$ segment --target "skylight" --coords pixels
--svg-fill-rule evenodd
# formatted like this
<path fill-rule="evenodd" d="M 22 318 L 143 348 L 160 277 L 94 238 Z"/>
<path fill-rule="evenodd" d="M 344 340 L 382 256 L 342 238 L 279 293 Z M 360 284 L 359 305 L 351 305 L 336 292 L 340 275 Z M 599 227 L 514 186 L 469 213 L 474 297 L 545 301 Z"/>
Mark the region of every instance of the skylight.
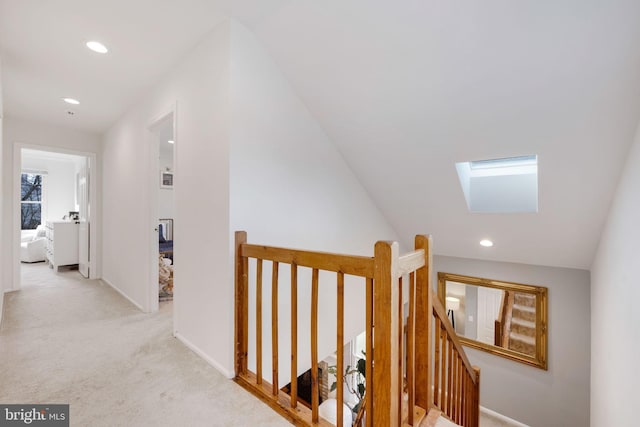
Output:
<path fill-rule="evenodd" d="M 538 160 L 536 155 L 514 157 L 483 160 L 456 163 L 456 167 L 468 207 L 471 212 L 500 213 L 537 212 L 538 208 Z"/>
<path fill-rule="evenodd" d="M 503 168 L 518 168 L 530 166 L 537 166 L 537 156 L 533 155 L 534 156 L 525 156 L 505 158 L 485 160 L 473 161 L 469 162 L 472 170 Z"/>

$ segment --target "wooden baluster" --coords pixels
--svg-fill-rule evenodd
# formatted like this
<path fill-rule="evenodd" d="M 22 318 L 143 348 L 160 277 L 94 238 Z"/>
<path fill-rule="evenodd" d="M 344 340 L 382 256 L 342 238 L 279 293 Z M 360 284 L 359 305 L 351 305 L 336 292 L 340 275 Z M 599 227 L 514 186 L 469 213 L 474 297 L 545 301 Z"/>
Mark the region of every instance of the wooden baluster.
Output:
<path fill-rule="evenodd" d="M 462 408 L 461 415 L 461 425 L 468 426 L 467 413 L 467 398 L 468 388 L 467 373 L 466 368 L 463 369 L 462 384 L 462 389 L 463 391 L 461 397 L 461 404 Z"/>
<path fill-rule="evenodd" d="M 453 376 L 453 386 L 452 407 L 452 411 L 451 416 L 452 420 L 456 421 L 457 411 L 457 397 L 458 385 L 457 381 L 458 367 L 458 362 L 457 351 L 456 351 L 453 358 L 452 374 Z"/>
<path fill-rule="evenodd" d="M 262 365 L 262 299 L 263 295 L 262 286 L 262 275 L 263 259 L 257 259 L 256 286 L 256 370 L 257 384 L 262 384 L 263 380 Z"/>
<path fill-rule="evenodd" d="M 343 393 L 344 381 L 342 381 L 342 376 L 344 372 L 344 275 L 342 272 L 338 272 L 337 277 L 337 375 L 337 390 L 336 394 L 337 406 L 337 427 L 343 427 L 343 409 L 344 395 Z"/>
<path fill-rule="evenodd" d="M 407 334 L 407 377 L 408 399 L 408 425 L 414 425 L 415 390 L 415 338 L 415 290 L 416 286 L 415 275 L 413 271 L 409 276 L 409 308 Z"/>
<path fill-rule="evenodd" d="M 462 364 L 463 378 L 463 392 L 461 396 L 462 407 L 463 407 L 461 422 L 462 425 L 468 426 L 467 413 L 467 400 L 468 376 L 468 372 L 466 368 L 466 365 Z"/>
<path fill-rule="evenodd" d="M 398 290 L 398 308 L 397 313 L 398 319 L 397 323 L 398 331 L 398 364 L 397 373 L 399 388 L 400 391 L 396 397 L 399 410 L 399 425 L 402 425 L 402 418 L 404 401 L 403 397 L 404 393 L 404 368 L 403 364 L 405 359 L 404 335 L 404 318 L 403 295 L 403 278 L 401 277 L 397 280 Z"/>
<path fill-rule="evenodd" d="M 457 422 L 461 425 L 462 419 L 462 405 L 463 383 L 463 374 L 462 376 L 463 366 L 462 360 L 463 359 L 459 358 L 458 363 L 458 385 L 459 383 L 458 392 L 458 397 L 457 399 L 458 403 Z"/>
<path fill-rule="evenodd" d="M 236 376 L 246 374 L 247 370 L 248 334 L 248 259 L 240 255 L 242 245 L 247 242 L 247 233 L 243 231 L 237 231 L 235 234 L 235 299 L 236 306 L 235 319 L 235 364 Z"/>
<path fill-rule="evenodd" d="M 464 364 L 463 366 L 462 360 L 460 360 L 459 367 L 459 402 L 458 423 L 462 425 L 463 409 L 463 393 L 464 389 L 463 368 Z"/>
<path fill-rule="evenodd" d="M 279 390 L 278 383 L 278 270 L 279 263 L 274 261 L 272 268 L 272 394 L 277 398 Z"/>
<path fill-rule="evenodd" d="M 293 262 L 291 265 L 291 385 L 290 389 L 291 405 L 292 408 L 296 408 L 298 398 L 297 375 L 297 321 L 298 317 L 297 312 L 297 306 L 298 302 L 297 293 L 297 265 Z"/>
<path fill-rule="evenodd" d="M 468 405 L 467 414 L 468 412 L 467 419 L 469 420 L 469 424 L 470 426 L 474 425 L 473 416 L 473 386 L 474 380 L 473 376 L 469 376 L 467 382 L 469 389 L 469 391 L 467 395 L 467 407 Z"/>
<path fill-rule="evenodd" d="M 455 360 L 454 365 L 454 385 L 455 383 L 454 392 L 454 408 L 453 406 L 454 412 L 453 421 L 457 423 L 458 419 L 459 406 L 458 405 L 459 380 L 459 361 L 457 351 L 453 359 Z"/>
<path fill-rule="evenodd" d="M 431 338 L 433 321 L 432 284 L 432 255 L 431 251 L 432 241 L 431 236 L 417 235 L 414 241 L 415 250 L 423 249 L 425 253 L 425 266 L 416 271 L 416 317 L 415 346 L 417 350 L 415 356 L 415 383 L 416 387 L 415 404 L 429 411 L 433 404 L 432 378 L 433 373 L 431 364 L 433 359 Z"/>
<path fill-rule="evenodd" d="M 374 301 L 373 303 L 374 285 L 374 280 L 371 278 L 367 278 L 366 281 L 366 360 L 366 386 L 372 392 L 366 393 L 370 402 L 366 407 L 366 427 L 373 427 L 374 412 L 373 405 L 373 398 L 371 397 L 374 386 L 373 367 L 374 352 L 373 347 L 373 320 L 374 318 L 373 313 Z"/>
<path fill-rule="evenodd" d="M 459 419 L 458 423 L 464 426 L 464 389 L 465 385 L 464 376 L 464 369 L 462 364 L 460 374 L 460 403 L 459 401 L 460 408 L 459 415 Z"/>
<path fill-rule="evenodd" d="M 467 425 L 471 426 L 472 424 L 472 407 L 471 400 L 473 389 L 472 391 L 473 385 L 473 381 L 471 376 L 467 376 L 467 393 L 466 397 L 467 405 Z"/>
<path fill-rule="evenodd" d="M 458 369 L 457 370 L 457 376 L 458 380 L 456 382 L 457 386 L 456 389 L 456 408 L 457 406 L 456 415 L 456 419 L 459 425 L 462 420 L 462 407 L 461 403 L 462 391 L 462 360 L 460 357 L 460 353 L 456 353 L 457 365 Z"/>
<path fill-rule="evenodd" d="M 446 352 L 448 339 L 447 338 L 448 336 L 444 328 L 442 322 L 439 334 L 440 333 L 441 337 L 440 338 L 441 351 L 440 364 L 440 370 L 442 373 L 441 383 L 440 390 L 440 402 L 443 407 L 446 398 L 445 378 L 446 366 Z"/>
<path fill-rule="evenodd" d="M 473 411 L 474 413 L 475 427 L 479 426 L 479 422 L 480 416 L 479 411 L 480 395 L 479 397 L 480 389 L 480 370 L 478 366 L 473 366 L 474 374 L 475 372 L 476 379 L 474 387 L 474 399 L 473 406 L 474 404 Z"/>
<path fill-rule="evenodd" d="M 447 342 L 448 344 L 448 363 L 447 370 L 448 368 L 447 383 L 447 387 L 446 412 L 450 417 L 452 413 L 451 407 L 452 409 L 453 384 L 453 369 L 452 371 L 453 363 L 453 356 L 454 350 L 453 343 L 450 338 Z"/>
<path fill-rule="evenodd" d="M 398 289 L 396 280 L 398 276 L 398 243 L 377 242 L 375 246 L 374 269 L 375 282 L 374 291 L 374 340 L 375 344 L 374 357 L 375 362 L 373 390 L 368 387 L 371 392 L 370 408 L 375 406 L 373 424 L 377 426 L 396 427 L 400 425 L 400 410 L 397 397 L 401 392 L 401 387 L 398 381 L 397 369 L 398 365 L 399 350 L 397 346 L 398 340 L 398 330 L 397 323 L 399 318 L 398 307 Z"/>
<path fill-rule="evenodd" d="M 456 411 L 456 418 L 459 425 L 462 420 L 462 415 L 461 417 L 462 408 L 460 404 L 460 398 L 462 395 L 462 370 L 460 366 L 462 361 L 460 358 L 460 353 L 456 353 L 457 359 L 458 360 L 457 365 L 458 369 L 457 370 L 458 381 L 457 382 L 458 386 L 456 392 L 456 405 L 458 409 Z"/>
<path fill-rule="evenodd" d="M 465 396 L 466 408 L 466 421 L 467 419 L 466 425 L 468 426 L 472 426 L 472 408 L 471 401 L 472 391 L 472 387 L 473 379 L 471 375 L 467 373 L 467 392 Z"/>
<path fill-rule="evenodd" d="M 436 317 L 435 322 L 435 332 L 434 337 L 435 341 L 434 348 L 434 387 L 433 391 L 434 395 L 434 403 L 437 407 L 441 407 L 441 400 L 440 398 L 441 394 L 439 391 L 441 386 L 440 383 L 440 379 L 442 374 L 440 361 L 441 357 L 440 351 L 441 347 L 440 342 L 441 336 L 441 332 L 440 319 Z"/>
<path fill-rule="evenodd" d="M 318 409 L 319 403 L 318 388 L 318 292 L 319 270 L 315 268 L 312 271 L 311 316 L 311 369 L 312 387 L 311 391 L 312 395 L 312 423 L 318 423 Z"/>

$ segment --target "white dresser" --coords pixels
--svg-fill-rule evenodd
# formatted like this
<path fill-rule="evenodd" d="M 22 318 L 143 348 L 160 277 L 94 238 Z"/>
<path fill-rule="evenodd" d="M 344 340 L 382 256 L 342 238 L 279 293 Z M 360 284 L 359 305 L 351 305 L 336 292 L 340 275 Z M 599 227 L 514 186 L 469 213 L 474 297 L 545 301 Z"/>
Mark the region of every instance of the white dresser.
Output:
<path fill-rule="evenodd" d="M 53 269 L 57 271 L 59 266 L 79 264 L 79 258 L 78 252 L 79 244 L 79 224 L 75 222 L 63 221 L 56 221 L 54 222 L 46 222 L 46 239 L 45 250 L 47 259 Z"/>

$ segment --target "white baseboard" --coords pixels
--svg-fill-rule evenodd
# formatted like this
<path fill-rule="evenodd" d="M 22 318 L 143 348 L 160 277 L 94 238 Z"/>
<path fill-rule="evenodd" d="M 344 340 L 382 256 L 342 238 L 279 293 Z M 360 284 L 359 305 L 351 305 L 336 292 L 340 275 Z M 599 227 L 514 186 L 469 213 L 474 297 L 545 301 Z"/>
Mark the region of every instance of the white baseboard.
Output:
<path fill-rule="evenodd" d="M 3 321 L 4 315 L 4 296 L 12 292 L 17 292 L 13 289 L 6 289 L 2 292 L 0 292 L 0 326 L 1 326 Z"/>
<path fill-rule="evenodd" d="M 104 278 L 98 279 L 103 282 L 112 288 L 122 296 L 126 299 L 143 312 L 146 312 L 144 308 L 117 287 L 111 283 L 108 279 Z"/>
<path fill-rule="evenodd" d="M 175 332 L 174 335 L 177 339 L 183 343 L 184 345 L 203 359 L 227 378 L 231 379 L 235 377 L 235 373 L 226 369 L 219 363 L 204 352 L 198 347 L 177 332 Z"/>
<path fill-rule="evenodd" d="M 480 412 L 486 416 L 486 417 L 493 418 L 502 422 L 506 424 L 511 427 L 529 427 L 529 426 L 513 419 L 484 407 L 480 405 Z"/>

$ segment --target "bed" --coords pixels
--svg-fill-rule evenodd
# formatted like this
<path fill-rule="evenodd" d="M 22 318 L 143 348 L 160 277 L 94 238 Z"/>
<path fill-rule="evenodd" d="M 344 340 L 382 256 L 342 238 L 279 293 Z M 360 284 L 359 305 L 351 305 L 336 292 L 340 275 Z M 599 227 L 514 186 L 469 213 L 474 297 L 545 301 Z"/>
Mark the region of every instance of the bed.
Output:
<path fill-rule="evenodd" d="M 159 219 L 158 227 L 159 247 L 159 273 L 158 277 L 159 281 L 159 301 L 171 301 L 173 297 L 173 219 L 169 218 Z"/>

